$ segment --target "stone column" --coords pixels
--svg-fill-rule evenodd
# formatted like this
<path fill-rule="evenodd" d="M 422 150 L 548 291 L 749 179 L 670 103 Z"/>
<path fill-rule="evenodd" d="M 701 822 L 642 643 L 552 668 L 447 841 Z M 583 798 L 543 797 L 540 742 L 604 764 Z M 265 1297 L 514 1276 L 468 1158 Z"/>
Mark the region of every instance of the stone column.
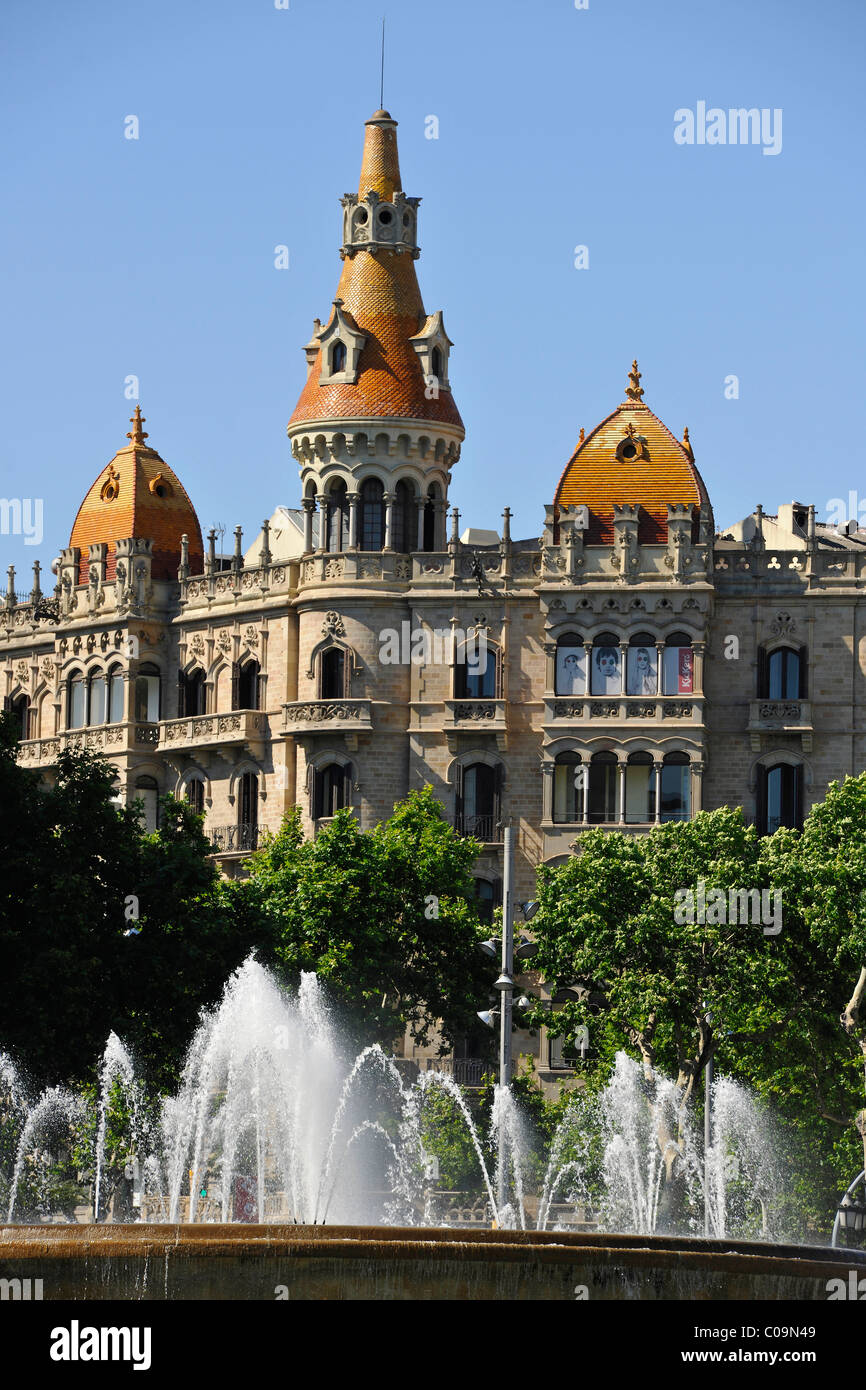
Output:
<path fill-rule="evenodd" d="M 663 765 L 661 761 L 654 761 L 653 765 L 655 794 L 655 807 L 654 820 L 655 824 L 659 824 L 661 820 L 661 789 L 662 771 Z"/>
<path fill-rule="evenodd" d="M 704 691 L 703 679 L 704 667 L 705 643 L 701 641 L 693 641 L 692 645 L 693 657 L 693 695 L 703 695 Z"/>
<path fill-rule="evenodd" d="M 426 499 L 422 495 L 416 503 L 417 513 L 417 551 L 422 552 L 424 548 L 424 526 Z"/>
<path fill-rule="evenodd" d="M 358 550 L 358 508 L 360 499 L 360 495 L 357 491 L 347 492 L 347 498 L 349 509 L 349 521 L 348 548 L 351 550 Z"/>
<path fill-rule="evenodd" d="M 588 824 L 589 818 L 589 792 L 590 770 L 591 765 L 589 761 L 583 761 L 581 766 L 585 774 L 583 783 L 582 816 L 582 820 L 583 824 Z"/>
<path fill-rule="evenodd" d="M 442 551 L 446 549 L 445 536 L 446 527 L 447 503 L 446 499 L 437 499 L 434 503 L 434 551 Z"/>
<path fill-rule="evenodd" d="M 693 820 L 702 809 L 702 777 L 705 765 L 699 761 L 692 761 L 690 765 L 691 775 L 691 794 L 690 817 Z"/>
<path fill-rule="evenodd" d="M 625 824 L 626 816 L 626 769 L 627 765 L 625 761 L 619 761 L 618 766 L 618 814 L 617 818 L 620 825 Z"/>
<path fill-rule="evenodd" d="M 394 494 L 390 492 L 384 492 L 383 499 L 385 508 L 384 551 L 392 551 L 393 517 Z"/>
<path fill-rule="evenodd" d="M 543 644 L 543 648 L 545 655 L 545 693 L 548 695 L 555 695 L 556 691 L 555 678 L 556 674 L 555 669 L 555 660 L 557 647 L 556 643 L 548 642 Z"/>
<path fill-rule="evenodd" d="M 589 695 L 591 693 L 592 677 L 592 660 L 593 648 L 592 643 L 587 642 L 583 644 L 586 658 L 585 663 L 585 694 Z"/>
<path fill-rule="evenodd" d="M 313 514 L 316 510 L 316 498 L 303 498 L 303 555 L 311 555 L 313 551 Z"/>
<path fill-rule="evenodd" d="M 555 764 L 550 761 L 545 761 L 542 765 L 542 774 L 543 778 L 542 789 L 542 819 L 547 822 L 552 822 L 554 818 L 553 788 L 554 784 Z"/>
<path fill-rule="evenodd" d="M 662 642 L 656 642 L 657 658 L 657 694 L 663 693 L 663 671 L 665 644 Z"/>
<path fill-rule="evenodd" d="M 625 696 L 627 692 L 627 662 L 629 646 L 628 642 L 622 641 L 619 645 L 621 665 L 621 695 Z"/>

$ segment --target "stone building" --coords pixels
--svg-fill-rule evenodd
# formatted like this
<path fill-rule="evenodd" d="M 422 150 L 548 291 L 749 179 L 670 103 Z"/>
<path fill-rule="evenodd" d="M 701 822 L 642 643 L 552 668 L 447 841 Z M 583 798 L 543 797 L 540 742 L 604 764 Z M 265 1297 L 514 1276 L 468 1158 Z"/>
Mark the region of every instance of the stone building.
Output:
<path fill-rule="evenodd" d="M 238 527 L 232 555 L 218 554 L 213 531 L 204 546 L 194 508 L 173 469 L 149 446 L 138 406 L 127 443 L 92 483 L 57 562 L 53 597 L 43 594 L 37 565 L 30 594 L 19 594 L 11 567 L 0 629 L 0 666 L 5 704 L 20 719 L 22 762 L 49 776 L 63 746 L 102 750 L 118 768 L 118 797 L 142 799 L 148 824 L 155 824 L 158 795 L 174 791 L 203 811 L 218 861 L 228 875 L 296 802 L 310 834 L 346 805 L 368 829 L 411 789 L 430 782 L 458 828 L 485 843 L 477 868 L 479 898 L 490 911 L 502 884 L 502 825 L 515 826 L 517 896 L 532 895 L 535 865 L 565 856 L 588 824 L 634 831 L 727 804 L 741 805 L 763 831 L 799 822 L 830 781 L 866 767 L 866 544 L 856 527 L 821 524 L 812 504 L 788 503 L 770 517 L 760 508 L 720 535 L 686 429 L 679 440 L 649 409 L 635 362 L 622 403 L 580 439 L 555 487 L 555 466 L 538 538 L 513 539 L 507 507 L 495 531 L 462 531 L 448 494 L 465 430 L 452 393 L 451 347 L 442 312 L 426 312 L 417 281 L 419 199 L 403 194 L 394 120 L 380 110 L 366 123 L 359 192 L 343 197 L 342 270 L 334 302 L 304 348 L 307 375 L 287 430 L 300 473 L 300 507 L 277 507 L 247 550 Z M 555 1048 L 522 1039 L 553 1070 L 562 1059 Z"/>

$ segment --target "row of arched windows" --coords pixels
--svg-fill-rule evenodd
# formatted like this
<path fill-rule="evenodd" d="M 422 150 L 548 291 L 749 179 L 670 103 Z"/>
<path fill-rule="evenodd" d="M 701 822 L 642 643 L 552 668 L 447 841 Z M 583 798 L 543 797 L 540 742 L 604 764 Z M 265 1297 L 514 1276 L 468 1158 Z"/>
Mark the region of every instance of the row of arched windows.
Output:
<path fill-rule="evenodd" d="M 675 632 L 666 637 L 660 653 L 654 636 L 647 632 L 637 633 L 629 639 L 623 673 L 623 655 L 618 636 L 612 632 L 604 632 L 587 645 L 577 633 L 566 634 L 557 639 L 554 688 L 557 695 L 608 695 L 623 694 L 640 696 L 692 694 L 694 690 L 694 665 L 692 643 L 688 632 Z"/>
<path fill-rule="evenodd" d="M 441 540 L 437 535 L 437 507 L 443 498 L 438 484 L 431 484 L 427 491 L 419 537 L 418 497 L 411 482 L 401 479 L 395 484 L 391 506 L 391 549 L 405 554 L 419 550 L 419 538 L 423 551 L 433 551 Z M 384 549 L 386 537 L 386 506 L 384 485 L 380 479 L 372 477 L 362 481 L 359 492 L 357 543 L 361 551 L 376 552 Z M 350 542 L 350 507 L 346 481 L 338 478 L 321 499 L 321 548 L 331 553 L 348 550 Z"/>
<path fill-rule="evenodd" d="M 122 668 L 114 666 L 106 672 L 98 671 L 88 675 L 83 672 L 73 672 L 67 680 L 66 728 L 73 729 L 119 723 L 125 720 L 124 699 L 125 680 Z M 133 686 L 133 719 L 137 722 L 158 722 L 160 718 L 160 673 L 155 665 L 144 663 L 139 667 Z"/>
<path fill-rule="evenodd" d="M 261 683 L 261 673 L 259 663 L 254 658 L 241 662 L 233 662 L 231 670 L 231 710 L 255 710 L 260 707 Z M 178 678 L 178 718 L 207 714 L 207 693 L 205 672 L 200 666 L 180 672 Z"/>

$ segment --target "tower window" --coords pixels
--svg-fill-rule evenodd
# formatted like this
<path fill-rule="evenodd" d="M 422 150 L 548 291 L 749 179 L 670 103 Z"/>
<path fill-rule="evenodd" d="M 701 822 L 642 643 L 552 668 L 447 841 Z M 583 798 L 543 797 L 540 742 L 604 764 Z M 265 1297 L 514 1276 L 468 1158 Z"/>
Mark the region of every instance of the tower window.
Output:
<path fill-rule="evenodd" d="M 347 356 L 347 352 L 345 344 L 338 340 L 332 347 L 330 357 L 332 374 L 337 374 L 345 371 Z"/>
<path fill-rule="evenodd" d="M 379 221 L 384 225 L 390 225 L 393 219 L 393 214 L 389 209 L 385 208 L 379 212 Z"/>
<path fill-rule="evenodd" d="M 345 681 L 345 653 L 340 647 L 332 647 L 322 653 L 320 660 L 320 698 L 326 700 L 343 698 L 346 694 Z"/>
<path fill-rule="evenodd" d="M 431 355 L 431 367 L 433 376 L 439 379 L 442 375 L 442 353 L 440 348 L 437 346 L 433 348 Z"/>
<path fill-rule="evenodd" d="M 381 551 L 384 540 L 384 489 L 380 480 L 375 478 L 367 478 L 361 486 L 361 533 L 362 537 L 361 550 L 366 551 Z"/>
<path fill-rule="evenodd" d="M 349 805 L 352 775 L 351 765 L 342 766 L 337 764 L 331 764 L 315 773 L 314 802 L 314 818 L 318 820 L 334 816 L 338 810 Z"/>

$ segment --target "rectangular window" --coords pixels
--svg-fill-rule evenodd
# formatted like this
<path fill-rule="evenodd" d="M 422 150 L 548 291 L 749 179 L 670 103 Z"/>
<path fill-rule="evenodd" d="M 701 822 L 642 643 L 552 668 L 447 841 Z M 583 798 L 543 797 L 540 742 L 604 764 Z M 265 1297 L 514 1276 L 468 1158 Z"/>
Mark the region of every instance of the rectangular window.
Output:
<path fill-rule="evenodd" d="M 689 694 L 693 693 L 693 653 L 691 647 L 667 647 L 664 652 L 663 681 L 663 693 L 668 695 Z"/>
<path fill-rule="evenodd" d="M 658 653 L 654 646 L 637 646 L 628 648 L 627 691 L 629 695 L 648 696 L 657 694 L 657 667 Z"/>

